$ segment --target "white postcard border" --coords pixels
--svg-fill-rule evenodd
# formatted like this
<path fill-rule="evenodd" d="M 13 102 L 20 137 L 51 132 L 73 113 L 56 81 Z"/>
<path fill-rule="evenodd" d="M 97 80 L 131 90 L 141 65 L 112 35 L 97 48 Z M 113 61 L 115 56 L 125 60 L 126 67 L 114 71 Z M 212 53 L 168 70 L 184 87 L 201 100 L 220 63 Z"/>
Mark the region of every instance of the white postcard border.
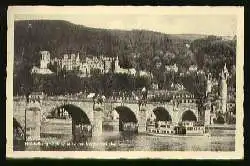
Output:
<path fill-rule="evenodd" d="M 200 7 L 149 7 L 151 6 L 135 7 L 130 6 L 122 7 L 107 7 L 103 6 L 81 7 L 72 7 L 68 6 L 60 7 L 38 6 L 13 6 L 8 8 L 7 55 L 7 70 L 6 93 L 7 100 L 6 101 L 6 138 L 7 142 L 6 147 L 6 157 L 15 158 L 31 158 L 35 157 L 40 158 L 90 158 L 103 159 L 126 158 L 130 159 L 139 158 L 148 158 L 171 159 L 243 159 L 243 150 L 244 152 L 243 143 L 244 139 L 243 134 L 243 120 L 244 114 L 243 107 L 244 93 L 243 89 L 244 79 L 243 75 L 244 53 L 244 7 L 210 7 L 206 6 Z M 83 14 L 83 12 L 89 14 L 112 14 L 116 13 L 123 14 L 147 14 L 158 15 L 168 14 L 169 15 L 192 15 L 196 14 L 203 15 L 237 15 L 237 45 L 236 68 L 236 120 L 235 152 L 207 152 L 203 151 L 199 152 L 181 151 L 164 151 L 160 152 L 156 151 L 130 151 L 126 152 L 122 151 L 69 151 L 65 152 L 61 151 L 13 151 L 13 83 L 13 71 L 14 49 L 14 18 L 16 14 L 44 14 L 49 15 L 53 14 L 60 15 L 72 15 Z"/>

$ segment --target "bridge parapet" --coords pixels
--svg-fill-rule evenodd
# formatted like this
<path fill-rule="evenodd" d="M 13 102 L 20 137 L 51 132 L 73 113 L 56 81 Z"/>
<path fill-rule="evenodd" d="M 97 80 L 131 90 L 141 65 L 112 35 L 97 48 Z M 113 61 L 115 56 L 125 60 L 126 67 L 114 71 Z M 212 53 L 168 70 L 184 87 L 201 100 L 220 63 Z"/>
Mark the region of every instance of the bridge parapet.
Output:
<path fill-rule="evenodd" d="M 49 100 L 52 101 L 62 101 L 79 102 L 93 102 L 93 99 L 91 98 L 82 97 L 70 96 L 44 96 L 42 97 L 36 96 L 36 99 L 41 99 L 45 101 Z M 133 98 L 108 98 L 103 102 L 106 103 L 129 103 L 134 104 L 139 103 L 139 101 Z M 196 104 L 197 100 L 198 99 L 192 98 L 175 98 L 168 102 L 163 102 L 166 104 L 172 103 L 185 104 Z M 25 97 L 23 96 L 14 96 L 14 101 L 23 100 L 25 100 Z M 147 100 L 146 102 L 147 104 L 162 103 L 158 101 L 153 101 Z"/>
<path fill-rule="evenodd" d="M 196 103 L 180 103 L 178 106 L 178 108 L 185 109 L 194 109 L 194 110 L 198 109 L 198 107 Z"/>

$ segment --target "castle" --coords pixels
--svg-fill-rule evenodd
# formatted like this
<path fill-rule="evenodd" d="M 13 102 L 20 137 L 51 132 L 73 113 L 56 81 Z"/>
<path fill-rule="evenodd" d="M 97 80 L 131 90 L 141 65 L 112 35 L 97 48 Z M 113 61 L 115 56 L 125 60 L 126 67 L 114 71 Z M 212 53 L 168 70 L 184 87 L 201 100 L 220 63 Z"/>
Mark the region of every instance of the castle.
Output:
<path fill-rule="evenodd" d="M 31 69 L 31 73 L 46 74 L 50 74 L 54 73 L 49 69 L 48 70 L 48 65 L 50 62 L 50 52 L 46 51 L 40 51 L 41 57 L 40 62 L 40 66 L 39 68 L 35 66 Z"/>
<path fill-rule="evenodd" d="M 40 61 L 40 66 L 39 68 L 35 66 L 32 68 L 31 73 L 44 74 L 52 74 L 53 72 L 49 69 L 49 65 L 55 65 L 55 63 L 57 67 L 56 71 L 61 70 L 71 71 L 75 70 L 78 71 L 78 76 L 82 77 L 86 77 L 90 76 L 92 71 L 94 70 L 98 70 L 101 74 L 104 74 L 110 72 L 127 74 L 131 75 L 135 75 L 137 71 L 133 68 L 127 69 L 122 68 L 119 64 L 119 60 L 118 55 L 116 58 L 110 57 L 106 57 L 102 56 L 98 57 L 94 56 L 90 58 L 90 57 L 85 54 L 84 59 L 80 59 L 80 57 L 79 53 L 77 54 L 64 54 L 62 58 L 57 58 L 51 59 L 49 51 L 40 51 L 41 58 Z"/>

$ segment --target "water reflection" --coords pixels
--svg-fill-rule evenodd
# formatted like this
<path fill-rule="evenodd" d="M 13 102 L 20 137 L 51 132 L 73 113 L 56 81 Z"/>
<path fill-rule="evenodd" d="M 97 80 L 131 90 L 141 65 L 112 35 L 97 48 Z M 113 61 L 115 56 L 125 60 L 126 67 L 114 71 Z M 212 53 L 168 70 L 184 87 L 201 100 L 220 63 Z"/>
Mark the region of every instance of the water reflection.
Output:
<path fill-rule="evenodd" d="M 60 145 L 47 145 L 49 146 L 42 145 L 40 150 L 54 150 L 61 151 L 59 150 L 68 151 L 129 151 L 235 151 L 235 138 L 234 131 L 222 130 L 214 130 L 211 137 L 174 137 L 176 136 L 166 137 L 152 136 L 144 134 L 138 134 L 130 132 L 121 132 L 117 133 L 109 132 L 104 132 L 102 136 L 96 137 L 90 137 L 85 139 L 78 143 L 66 142 Z"/>

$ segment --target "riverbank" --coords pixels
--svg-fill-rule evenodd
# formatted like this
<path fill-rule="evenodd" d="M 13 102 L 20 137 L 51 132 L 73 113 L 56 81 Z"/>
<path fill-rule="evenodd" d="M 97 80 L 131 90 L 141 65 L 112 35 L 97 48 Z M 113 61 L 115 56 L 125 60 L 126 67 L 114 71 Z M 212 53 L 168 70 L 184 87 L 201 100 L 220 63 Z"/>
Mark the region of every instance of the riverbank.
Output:
<path fill-rule="evenodd" d="M 235 130 L 236 129 L 236 125 L 234 124 L 215 124 L 207 126 L 208 129 L 213 129 L 228 130 Z"/>

